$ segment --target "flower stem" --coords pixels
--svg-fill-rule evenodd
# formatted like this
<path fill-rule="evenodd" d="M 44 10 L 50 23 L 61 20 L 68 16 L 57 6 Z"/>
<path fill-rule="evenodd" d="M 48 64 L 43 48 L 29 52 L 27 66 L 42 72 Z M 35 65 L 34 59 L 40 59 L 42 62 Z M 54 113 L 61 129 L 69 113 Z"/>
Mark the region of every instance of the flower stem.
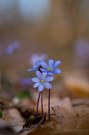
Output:
<path fill-rule="evenodd" d="M 39 92 L 37 103 L 36 115 L 38 115 L 38 111 L 39 103 L 41 92 Z"/>
<path fill-rule="evenodd" d="M 50 90 L 49 88 L 48 99 L 48 118 L 50 121 Z"/>
<path fill-rule="evenodd" d="M 41 103 L 42 113 L 42 117 L 43 115 L 43 90 L 41 93 Z"/>

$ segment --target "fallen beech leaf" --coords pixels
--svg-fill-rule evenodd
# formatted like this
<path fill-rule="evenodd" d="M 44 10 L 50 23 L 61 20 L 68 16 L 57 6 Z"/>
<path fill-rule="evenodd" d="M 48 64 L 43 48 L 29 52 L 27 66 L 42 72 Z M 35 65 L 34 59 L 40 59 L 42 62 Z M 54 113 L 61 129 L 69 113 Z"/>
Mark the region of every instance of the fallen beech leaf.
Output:
<path fill-rule="evenodd" d="M 11 126 L 7 124 L 9 123 L 4 122 L 6 121 L 0 120 L 0 135 L 17 135 L 14 130 L 10 127 Z"/>
<path fill-rule="evenodd" d="M 68 97 L 64 98 L 63 100 L 61 100 L 56 104 L 54 105 L 56 106 L 52 106 L 54 112 L 57 118 L 57 122 L 62 125 L 61 126 L 61 127 L 70 128 L 74 128 L 76 124 L 75 119 L 76 121 L 74 114 L 73 115 L 73 110 L 70 99 Z"/>
<path fill-rule="evenodd" d="M 14 109 L 14 108 L 8 110 L 5 113 L 7 113 L 7 115 L 5 119 L 13 128 L 17 132 L 20 131 L 22 128 L 24 123 L 24 121 L 19 112 L 17 109 Z M 7 117 L 8 117 L 8 118 Z M 7 119 L 6 118 L 7 118 Z"/>
<path fill-rule="evenodd" d="M 58 106 L 53 107 L 53 110 L 57 118 L 57 121 L 60 125 L 60 130 L 61 130 L 63 126 L 65 129 L 69 129 L 69 128 L 73 129 L 76 125 L 76 120 L 74 114 L 70 112 L 65 108 L 61 106 L 60 106 L 56 105 Z"/>
<path fill-rule="evenodd" d="M 70 97 L 66 97 L 61 100 L 55 100 L 57 101 L 50 105 L 53 107 L 53 108 L 57 106 L 64 108 L 65 110 L 71 113 L 73 113 L 73 110 L 71 102 L 69 98 Z"/>
<path fill-rule="evenodd" d="M 64 84 L 65 82 L 65 87 L 75 95 L 81 97 L 89 97 L 89 84 L 87 80 L 76 77 L 67 77 L 66 76 L 65 80 Z"/>
<path fill-rule="evenodd" d="M 73 112 L 73 108 L 69 97 L 66 97 L 60 101 L 59 102 L 59 106 L 67 110 L 68 112 L 72 113 Z"/>

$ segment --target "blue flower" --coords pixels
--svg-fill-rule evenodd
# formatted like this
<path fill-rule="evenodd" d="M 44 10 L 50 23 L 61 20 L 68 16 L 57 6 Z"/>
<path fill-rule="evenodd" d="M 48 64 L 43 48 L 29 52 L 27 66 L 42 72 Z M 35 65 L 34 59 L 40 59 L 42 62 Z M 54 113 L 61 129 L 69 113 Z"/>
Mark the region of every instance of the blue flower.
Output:
<path fill-rule="evenodd" d="M 32 54 L 30 58 L 30 61 L 33 66 L 38 60 L 44 60 L 48 57 L 47 56 L 46 54 L 39 54 L 41 55 L 36 54 Z"/>
<path fill-rule="evenodd" d="M 56 67 L 62 62 L 60 61 L 55 61 L 51 59 L 47 62 L 49 63 L 47 65 L 43 60 L 41 63 L 42 68 L 41 69 L 42 72 L 47 72 L 48 75 L 58 74 L 61 73 L 61 70 Z"/>
<path fill-rule="evenodd" d="M 30 71 L 37 71 L 41 65 L 42 60 L 37 60 L 39 61 L 36 61 L 33 67 L 27 70 Z"/>
<path fill-rule="evenodd" d="M 9 55 L 13 54 L 18 48 L 19 50 L 20 45 L 19 41 L 16 41 L 12 43 L 5 49 L 5 53 Z"/>
<path fill-rule="evenodd" d="M 32 81 L 36 83 L 32 86 L 35 88 L 38 87 L 38 91 L 40 92 L 43 91 L 44 88 L 49 89 L 53 88 L 52 87 L 51 83 L 49 83 L 55 79 L 51 76 L 47 76 L 47 73 L 45 72 L 41 73 L 40 71 L 36 71 L 36 76 L 38 77 L 34 77 L 33 76 Z"/>
<path fill-rule="evenodd" d="M 25 86 L 33 85 L 32 84 L 32 80 L 29 78 L 22 78 L 19 80 L 19 84 L 24 87 Z"/>

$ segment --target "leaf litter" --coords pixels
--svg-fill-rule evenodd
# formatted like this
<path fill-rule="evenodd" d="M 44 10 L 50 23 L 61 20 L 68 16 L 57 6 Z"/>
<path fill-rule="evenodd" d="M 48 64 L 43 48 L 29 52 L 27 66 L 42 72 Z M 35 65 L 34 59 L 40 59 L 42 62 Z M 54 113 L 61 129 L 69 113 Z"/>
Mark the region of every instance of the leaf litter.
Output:
<path fill-rule="evenodd" d="M 51 101 L 51 119 L 49 122 L 47 115 L 47 101 L 44 101 L 45 112 L 43 116 L 41 115 L 41 111 L 39 108 L 39 112 L 38 116 L 36 116 L 35 111 L 35 106 L 32 111 L 28 108 L 27 107 L 23 109 L 23 108 L 21 105 L 21 103 L 16 105 L 12 104 L 14 103 L 10 101 L 9 100 L 7 105 L 6 103 L 8 101 L 2 100 L 0 100 L 0 105 L 2 104 L 3 107 L 0 106 L 1 109 L 3 113 L 3 117 L 0 120 L 0 122 L 4 121 L 4 123 L 8 123 L 3 126 L 4 127 L 9 127 L 16 135 L 36 135 L 34 134 L 41 135 L 52 135 L 60 135 L 69 134 L 73 135 L 78 134 L 83 134 L 88 135 L 89 133 L 89 100 L 87 99 L 82 99 L 70 100 L 69 96 L 58 100 L 58 98 L 53 99 L 53 101 Z M 0 124 L 0 135 L 2 132 L 2 127 Z M 6 129 L 4 128 L 4 131 L 6 131 Z M 3 135 L 7 135 L 4 133 L 3 133 Z M 27 116 L 24 114 L 27 113 Z"/>

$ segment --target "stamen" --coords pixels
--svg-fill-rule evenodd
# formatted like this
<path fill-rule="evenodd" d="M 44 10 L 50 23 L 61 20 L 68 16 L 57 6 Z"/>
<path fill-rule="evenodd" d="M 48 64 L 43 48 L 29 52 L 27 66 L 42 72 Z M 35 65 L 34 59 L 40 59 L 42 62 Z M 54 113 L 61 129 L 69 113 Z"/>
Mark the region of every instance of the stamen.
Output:
<path fill-rule="evenodd" d="M 53 70 L 52 67 L 48 67 L 48 70 L 51 71 Z"/>
<path fill-rule="evenodd" d="M 41 80 L 42 84 L 44 81 L 45 80 Z"/>

